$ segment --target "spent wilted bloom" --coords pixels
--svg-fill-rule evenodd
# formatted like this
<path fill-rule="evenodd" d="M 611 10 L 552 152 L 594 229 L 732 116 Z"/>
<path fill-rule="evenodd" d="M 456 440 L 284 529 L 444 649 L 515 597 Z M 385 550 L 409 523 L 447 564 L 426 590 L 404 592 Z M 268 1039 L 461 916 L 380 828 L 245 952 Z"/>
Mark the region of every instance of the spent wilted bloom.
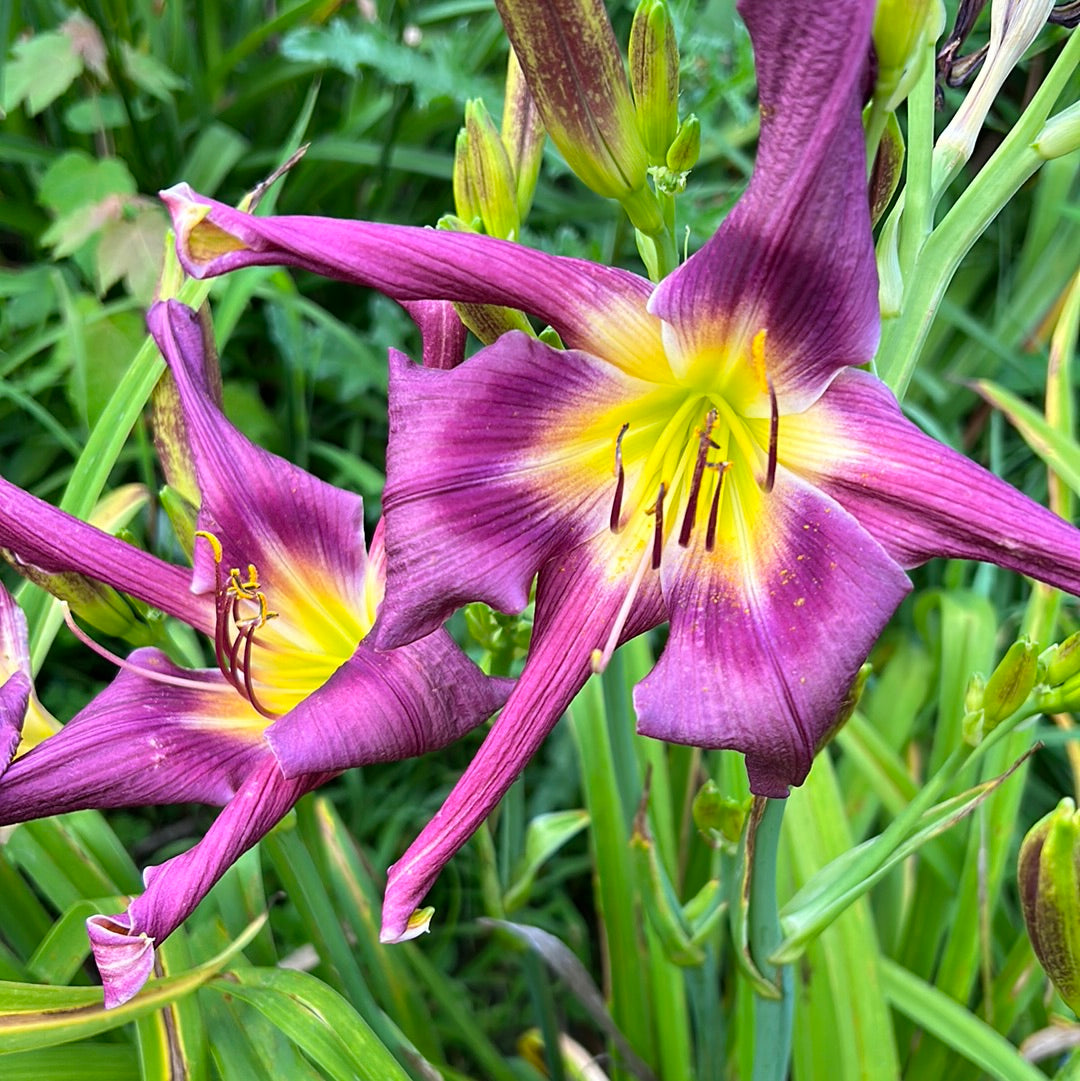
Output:
<path fill-rule="evenodd" d="M 200 499 L 192 570 L 172 565 L 65 514 L 0 478 L 0 545 L 23 570 L 81 575 L 103 582 L 189 624 L 210 637 L 217 668 L 183 669 L 157 648 L 141 648 L 119 659 L 120 675 L 60 731 L 12 762 L 0 780 L 0 823 L 8 824 L 67 811 L 193 801 L 223 806 L 223 811 L 197 846 L 145 872 L 146 891 L 121 914 L 91 916 L 87 927 L 110 1007 L 136 994 L 153 970 L 155 946 L 185 919 L 229 866 L 273 827 L 301 796 L 349 767 L 409 757 L 446 745 L 493 713 L 505 698 L 506 684 L 485 678 L 441 629 L 397 650 L 377 652 L 368 637 L 382 599 L 385 565 L 381 526 L 365 552 L 361 501 L 248 442 L 221 414 L 208 381 L 202 329 L 195 313 L 176 301 L 154 305 L 147 320 L 174 376 Z M 0 753 L 25 710 L 30 687 L 25 666 L 18 665 L 0 689 Z M 6 599 L 0 606 L 0 657 L 25 654 L 23 626 Z M 282 755 L 292 764 L 287 777 L 278 763 Z"/>
<path fill-rule="evenodd" d="M 440 811 L 390 872 L 382 935 L 396 940 L 440 869 L 495 805 L 592 672 L 602 668 L 620 642 L 668 620 L 671 632 L 659 661 L 634 692 L 638 732 L 668 741 L 743 751 L 753 792 L 780 798 L 805 778 L 817 749 L 832 730 L 870 648 L 910 585 L 904 571 L 936 555 L 988 560 L 1080 594 L 1080 531 L 907 421 L 889 389 L 867 370 L 880 334 L 861 118 L 874 3 L 863 0 L 810 7 L 746 0 L 740 5 L 755 47 L 761 108 L 761 140 L 750 186 L 711 240 L 658 285 L 618 269 L 541 253 L 488 237 L 311 217 L 251 217 L 179 186 L 166 192 L 185 269 L 199 278 L 250 265 L 286 264 L 372 287 L 405 302 L 435 298 L 518 307 L 553 324 L 566 350 L 511 332 L 451 370 L 424 369 L 392 354 L 386 510 L 388 589 L 372 638 L 385 649 L 433 631 L 462 603 L 479 600 L 507 613 L 524 609 L 536 578 L 535 628 L 526 667 L 484 744 Z"/>

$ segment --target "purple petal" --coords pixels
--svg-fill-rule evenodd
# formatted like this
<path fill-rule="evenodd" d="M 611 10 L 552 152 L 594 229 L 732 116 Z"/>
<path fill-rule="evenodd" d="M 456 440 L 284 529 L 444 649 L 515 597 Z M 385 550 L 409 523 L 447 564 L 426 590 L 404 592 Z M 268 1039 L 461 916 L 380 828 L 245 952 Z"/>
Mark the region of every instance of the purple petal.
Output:
<path fill-rule="evenodd" d="M 868 362 L 876 346 L 879 332 L 877 281 L 870 226 L 861 111 L 874 0 L 843 0 L 823 5 L 786 4 L 768 0 L 745 0 L 739 5 L 754 43 L 762 121 L 757 161 L 749 188 L 711 240 L 694 256 L 659 285 L 649 309 L 670 325 L 669 354 L 677 371 L 724 346 L 730 355 L 748 354 L 751 337 L 767 329 L 766 360 L 783 412 L 804 408 L 819 395 L 838 368 Z"/>
<path fill-rule="evenodd" d="M 614 486 L 612 464 L 619 419 L 592 441 L 583 433 L 590 419 L 612 413 L 648 387 L 585 353 L 557 351 L 523 334 L 511 333 L 452 371 L 436 371 L 412 365 L 401 354 L 392 353 L 390 372 L 390 434 L 384 502 L 389 556 L 387 590 L 374 635 L 379 649 L 413 640 L 439 626 L 459 605 L 479 599 L 504 612 L 520 612 L 528 602 L 531 581 L 544 561 L 607 529 Z"/>
<path fill-rule="evenodd" d="M 212 600 L 190 594 L 190 571 L 167 563 L 40 500 L 0 477 L 0 547 L 9 549 L 19 561 L 49 572 L 76 572 L 125 592 L 211 635 L 214 627 L 214 609 Z"/>
<path fill-rule="evenodd" d="M 669 640 L 655 668 L 634 691 L 639 732 L 651 737 L 708 748 L 732 748 L 744 753 L 753 793 L 781 798 L 805 779 L 815 753 L 834 724 L 862 662 L 910 584 L 900 568 L 848 512 L 804 482 L 781 470 L 746 538 L 731 535 L 715 555 L 697 547 L 667 546 L 663 562 L 664 597 L 671 623 Z"/>
<path fill-rule="evenodd" d="M 303 795 L 329 780 L 333 774 L 310 774 L 295 780 L 286 780 L 271 758 L 253 770 L 199 843 L 165 863 L 145 870 L 146 891 L 130 905 L 126 913 L 110 916 L 96 915 L 87 920 L 87 930 L 104 988 L 105 1008 L 113 1008 L 129 1000 L 141 989 L 153 971 L 155 947 L 177 928 L 192 912 L 229 867 L 268 832 Z"/>
<path fill-rule="evenodd" d="M 0 777 L 4 774 L 18 747 L 27 710 L 33 692 L 29 656 L 26 620 L 22 610 L 0 584 Z"/>
<path fill-rule="evenodd" d="M 609 572 L 618 541 L 608 534 L 547 565 L 538 578 L 534 633 L 526 666 L 487 738 L 443 805 L 398 862 L 389 869 L 380 938 L 387 943 L 409 938 L 408 920 L 443 868 L 497 804 L 591 674 L 593 654 L 603 649 L 614 629 L 622 642 L 658 624 L 663 617 L 658 590 L 649 581 L 632 601 L 628 617 L 620 629 L 617 623 L 627 598 L 629 575 L 617 579 Z"/>
<path fill-rule="evenodd" d="M 184 183 L 161 194 L 173 218 L 179 259 L 189 274 L 199 279 L 251 265 L 287 265 L 378 290 L 398 301 L 440 300 L 503 305 L 528 311 L 550 323 L 569 346 L 609 357 L 629 370 L 645 369 L 661 349 L 659 323 L 644 310 L 651 284 L 633 274 L 581 260 L 548 255 L 511 242 L 476 234 L 313 217 L 254 217 L 195 193 Z"/>
<path fill-rule="evenodd" d="M 159 682 L 127 668 L 61 730 L 13 762 L 0 781 L 0 824 L 9 824 L 85 808 L 109 808 L 185 802 L 227 803 L 257 762 L 272 758 L 262 734 L 265 722 L 217 671 L 194 671 L 178 668 L 156 649 L 141 649 L 131 654 L 128 664 L 170 679 L 184 680 L 185 686 Z"/>
<path fill-rule="evenodd" d="M 253 445 L 225 419 L 206 386 L 204 336 L 196 313 L 176 301 L 154 304 L 146 320 L 176 379 L 202 499 L 198 527 L 215 535 L 223 546 L 225 567 L 257 566 L 268 600 L 280 616 L 267 627 L 294 640 L 312 638 L 311 651 L 325 650 L 335 627 L 342 639 L 340 654 L 348 657 L 364 629 L 356 624 L 366 609 L 362 503 L 358 496 L 326 484 L 290 463 Z M 217 574 L 209 544 L 196 544 L 194 589 L 199 592 L 213 590 Z M 312 626 L 311 609 L 325 598 L 330 603 L 321 627 Z"/>
<path fill-rule="evenodd" d="M 1022 573 L 1080 596 L 1080 531 L 970 460 L 929 437 L 904 418 L 890 390 L 868 373 L 852 370 L 839 376 L 820 401 L 800 418 L 786 418 L 781 429 L 781 450 L 796 468 L 847 508 L 899 563 L 910 568 L 936 556 L 982 560 Z"/>
<path fill-rule="evenodd" d="M 402 304 L 421 332 L 423 354 L 422 365 L 430 368 L 447 369 L 455 367 L 464 360 L 467 332 L 452 303 L 445 301 L 406 301 Z"/>
<path fill-rule="evenodd" d="M 487 679 L 461 651 L 446 632 L 440 629 L 426 638 L 391 651 L 378 653 L 366 639 L 330 680 L 267 730 L 266 736 L 286 777 L 314 771 L 338 771 L 366 764 L 399 760 L 442 748 L 492 715 L 504 702 L 510 686 L 509 681 Z"/>
<path fill-rule="evenodd" d="M 16 671 L 8 677 L 0 687 L 0 778 L 3 777 L 21 741 L 21 732 L 32 689 L 30 680 L 22 671 Z"/>

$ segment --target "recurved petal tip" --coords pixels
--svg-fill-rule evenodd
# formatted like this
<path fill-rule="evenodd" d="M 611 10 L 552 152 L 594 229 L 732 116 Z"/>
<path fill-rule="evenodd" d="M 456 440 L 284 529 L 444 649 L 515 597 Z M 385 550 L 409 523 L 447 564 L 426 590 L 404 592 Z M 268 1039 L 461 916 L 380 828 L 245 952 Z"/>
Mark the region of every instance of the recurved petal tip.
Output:
<path fill-rule="evenodd" d="M 113 915 L 94 915 L 87 920 L 87 931 L 93 953 L 103 984 L 105 1009 L 111 1009 L 126 1003 L 140 991 L 153 972 L 154 962 L 154 940 L 144 933 L 135 931 L 130 917 L 126 914 Z"/>
<path fill-rule="evenodd" d="M 431 905 L 414 910 L 407 918 L 402 919 L 402 914 L 388 909 L 384 911 L 383 925 L 380 934 L 380 943 L 393 944 L 405 942 L 430 932 L 430 925 L 435 910 Z"/>

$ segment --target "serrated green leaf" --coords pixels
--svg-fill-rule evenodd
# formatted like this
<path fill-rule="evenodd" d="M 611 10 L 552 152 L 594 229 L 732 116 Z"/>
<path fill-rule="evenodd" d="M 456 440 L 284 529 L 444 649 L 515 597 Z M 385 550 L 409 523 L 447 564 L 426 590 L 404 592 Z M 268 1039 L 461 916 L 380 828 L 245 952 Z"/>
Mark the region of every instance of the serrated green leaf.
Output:
<path fill-rule="evenodd" d="M 163 210 L 154 204 L 141 204 L 133 207 L 118 219 L 105 223 L 96 251 L 97 281 L 99 295 L 104 295 L 113 284 L 123 279 L 128 292 L 145 306 L 149 306 L 153 301 L 164 258 L 164 243 L 169 221 Z"/>
<path fill-rule="evenodd" d="M 35 116 L 57 99 L 83 71 L 82 59 L 76 54 L 69 37 L 60 31 L 49 31 L 17 43 L 13 49 L 13 55 L 5 69 L 3 108 L 7 113 L 25 101 L 27 115 Z"/>

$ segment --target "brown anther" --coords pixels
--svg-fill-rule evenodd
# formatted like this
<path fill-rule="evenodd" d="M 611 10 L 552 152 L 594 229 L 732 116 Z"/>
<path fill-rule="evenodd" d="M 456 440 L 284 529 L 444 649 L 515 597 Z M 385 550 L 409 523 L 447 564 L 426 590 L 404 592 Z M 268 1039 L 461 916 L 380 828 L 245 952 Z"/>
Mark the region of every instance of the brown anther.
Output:
<path fill-rule="evenodd" d="M 768 382 L 768 390 L 770 402 L 770 421 L 768 459 L 767 470 L 763 491 L 767 493 L 771 492 L 775 483 L 778 448 L 778 433 L 779 421 L 778 404 L 774 386 L 770 378 Z"/>
<path fill-rule="evenodd" d="M 663 503 L 666 492 L 666 485 L 662 481 L 653 512 L 655 516 L 654 533 L 652 555 L 652 566 L 654 570 L 660 568 L 663 545 Z"/>
<path fill-rule="evenodd" d="M 707 524 L 705 544 L 706 551 L 710 552 L 714 550 L 715 546 L 721 498 L 726 474 L 730 462 L 725 461 L 717 463 L 709 463 L 709 467 L 718 470 L 718 477 L 711 504 Z"/>
<path fill-rule="evenodd" d="M 629 422 L 622 425 L 616 439 L 615 446 L 615 465 L 616 487 L 609 520 L 609 525 L 612 532 L 618 532 L 620 528 L 621 506 L 625 484 L 625 473 L 622 461 L 622 442 L 629 428 Z"/>
<path fill-rule="evenodd" d="M 704 428 L 698 430 L 699 448 L 689 489 L 686 507 L 678 539 L 680 546 L 687 547 L 695 522 L 700 490 L 707 462 L 708 448 L 719 449 L 717 444 L 711 438 L 711 432 L 717 418 L 716 409 L 711 409 L 705 419 Z"/>

